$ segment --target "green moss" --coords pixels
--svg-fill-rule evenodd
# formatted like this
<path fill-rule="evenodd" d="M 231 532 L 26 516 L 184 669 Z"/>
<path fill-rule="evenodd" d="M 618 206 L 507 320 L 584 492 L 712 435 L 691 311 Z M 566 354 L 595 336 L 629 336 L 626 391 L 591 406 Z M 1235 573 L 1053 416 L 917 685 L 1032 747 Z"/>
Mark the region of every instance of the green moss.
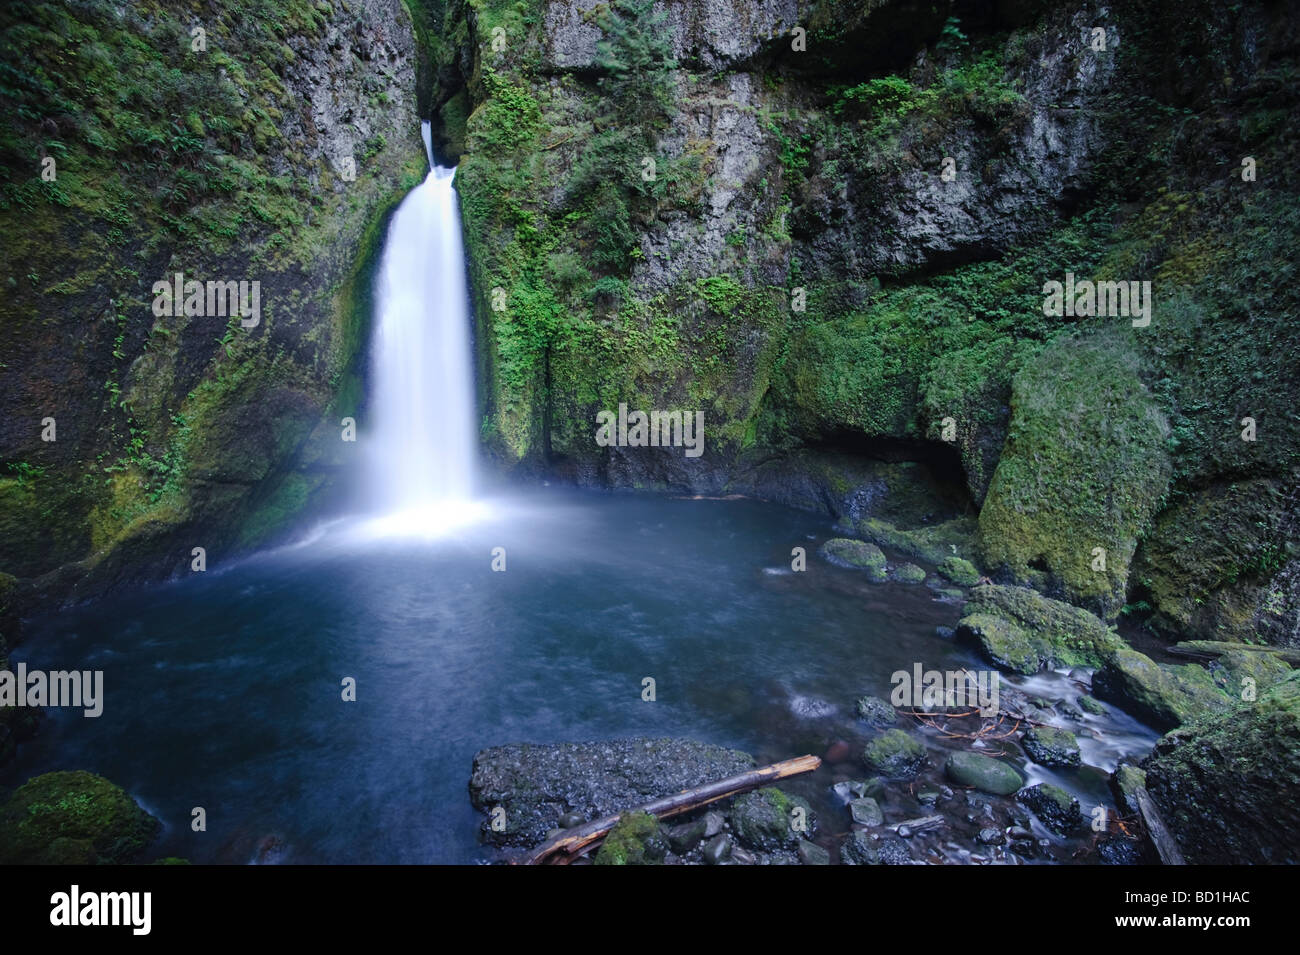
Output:
<path fill-rule="evenodd" d="M 974 546 L 975 522 L 971 518 L 963 517 L 940 523 L 903 530 L 886 521 L 872 517 L 856 522 L 854 528 L 859 535 L 879 545 L 938 566 L 959 555 L 973 556 Z"/>
<path fill-rule="evenodd" d="M 1111 618 L 1124 603 L 1129 565 L 1139 537 L 1158 510 L 1171 475 L 1167 445 L 1168 423 L 1139 377 L 1139 360 L 1119 335 L 1058 338 L 1014 378 L 1012 417 L 1007 442 L 979 518 L 981 550 L 988 568 L 1007 572 L 1017 581 L 1037 583 Z"/>
<path fill-rule="evenodd" d="M 1236 697 L 1218 684 L 1207 669 L 1194 664 L 1175 666 L 1159 664 L 1140 652 L 1127 648 L 1120 648 L 1094 677 L 1093 684 L 1094 694 L 1097 698 L 1117 705 L 1158 729 L 1168 730 L 1202 716 L 1228 708 Z"/>
<path fill-rule="evenodd" d="M 954 556 L 950 556 L 943 559 L 938 566 L 939 573 L 958 585 L 970 587 L 978 583 L 980 576 L 976 567 L 968 561 Z"/>
<path fill-rule="evenodd" d="M 885 580 L 887 562 L 885 556 L 876 545 L 846 538 L 835 538 L 825 542 L 819 550 L 823 557 L 837 564 L 867 571 L 870 577 L 875 580 Z"/>
<path fill-rule="evenodd" d="M 869 743 L 864 750 L 863 759 L 868 769 L 883 776 L 899 778 L 908 778 L 916 776 L 925 760 L 925 747 L 903 730 L 889 729 Z"/>
<path fill-rule="evenodd" d="M 661 863 L 667 846 L 658 821 L 654 816 L 643 812 L 623 813 L 618 822 L 605 838 L 594 860 L 596 865 L 652 865 Z"/>
<path fill-rule="evenodd" d="M 984 584 L 972 590 L 958 625 L 958 636 L 978 642 L 987 658 L 997 666 L 1017 673 L 1034 674 L 1048 666 L 1100 666 L 1125 644 L 1100 620 L 1086 610 L 1044 597 L 1026 588 Z"/>
<path fill-rule="evenodd" d="M 123 863 L 134 861 L 162 829 L 159 823 L 133 801 L 128 794 L 102 777 L 81 771 L 48 773 L 34 778 L 19 787 L 0 809 L 0 864 Z"/>
<path fill-rule="evenodd" d="M 1295 864 L 1300 861 L 1300 806 L 1287 795 L 1300 789 L 1300 674 L 1294 673 L 1252 702 L 1234 705 L 1164 737 L 1157 746 L 1154 756 L 1144 764 L 1147 787 L 1189 864 Z"/>

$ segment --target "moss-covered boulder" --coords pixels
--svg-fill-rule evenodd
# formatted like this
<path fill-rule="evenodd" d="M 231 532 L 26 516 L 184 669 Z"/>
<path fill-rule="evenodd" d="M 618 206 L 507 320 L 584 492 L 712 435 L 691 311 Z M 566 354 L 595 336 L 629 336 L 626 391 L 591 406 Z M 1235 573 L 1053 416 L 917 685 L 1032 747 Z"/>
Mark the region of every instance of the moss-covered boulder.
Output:
<path fill-rule="evenodd" d="M 971 787 L 995 795 L 1009 795 L 1016 792 L 1024 783 L 1023 777 L 1013 766 L 994 758 L 977 753 L 958 751 L 950 754 L 945 763 L 945 772 L 948 778 L 959 785 Z"/>
<path fill-rule="evenodd" d="M 1098 699 L 1112 703 L 1161 731 L 1172 729 L 1197 717 L 1228 708 L 1234 700 L 1205 668 L 1195 664 L 1177 665 L 1159 664 L 1136 650 L 1121 648 L 1093 677 L 1093 692 Z"/>
<path fill-rule="evenodd" d="M 1291 632 L 1295 614 L 1288 612 L 1286 586 L 1271 580 L 1285 562 L 1288 536 L 1293 536 L 1294 503 L 1289 501 L 1283 482 L 1271 478 L 1217 483 L 1201 488 L 1161 513 L 1139 546 L 1133 562 L 1133 578 L 1153 610 L 1148 622 L 1151 627 L 1184 639 L 1190 636 L 1240 642 L 1286 642 L 1269 638 L 1280 628 Z"/>
<path fill-rule="evenodd" d="M 971 517 L 958 517 L 947 521 L 905 529 L 875 516 L 856 521 L 854 528 L 856 534 L 863 539 L 898 552 L 910 558 L 937 565 L 950 557 L 974 557 L 976 524 Z"/>
<path fill-rule="evenodd" d="M 1300 801 L 1292 797 L 1300 790 L 1300 673 L 1294 673 L 1261 694 L 1254 702 L 1239 704 L 1164 736 L 1144 764 L 1147 789 L 1189 864 L 1300 864 Z"/>
<path fill-rule="evenodd" d="M 968 587 L 976 585 L 979 581 L 980 576 L 978 570 L 970 561 L 951 555 L 940 562 L 937 569 L 946 578 L 959 585 Z"/>
<path fill-rule="evenodd" d="M 1038 764 L 1051 767 L 1079 766 L 1081 761 L 1080 749 L 1075 735 L 1067 730 L 1048 726 L 1032 727 L 1023 734 L 1021 741 L 1022 746 L 1029 757 Z"/>
<path fill-rule="evenodd" d="M 738 839 L 751 850 L 764 851 L 793 847 L 805 836 L 815 831 L 815 819 L 809 803 L 801 797 L 789 795 L 777 787 L 767 787 L 738 797 L 733 804 L 730 817 L 732 827 Z"/>
<path fill-rule="evenodd" d="M 923 583 L 927 576 L 925 570 L 913 563 L 904 563 L 895 567 L 890 573 L 890 578 L 896 581 L 906 583 Z"/>
<path fill-rule="evenodd" d="M 1146 787 L 1146 772 L 1139 767 L 1129 764 L 1119 764 L 1110 779 L 1110 787 L 1118 806 L 1126 813 L 1135 814 L 1140 811 L 1137 794 Z"/>
<path fill-rule="evenodd" d="M 864 750 L 863 759 L 868 768 L 884 777 L 895 778 L 909 778 L 917 775 L 926 759 L 925 747 L 902 729 L 890 729 L 870 742 Z"/>
<path fill-rule="evenodd" d="M 1141 533 L 1149 526 L 1173 473 L 1167 450 L 1168 422 L 1140 378 L 1140 363 L 1132 344 L 1120 333 L 1057 337 L 1020 371 L 1013 380 L 1012 415 L 1006 443 L 979 517 L 979 540 L 985 566 L 1089 608 L 1108 619 L 1124 605 L 1130 563 Z"/>
<path fill-rule="evenodd" d="M 136 860 L 161 831 L 161 823 L 139 806 L 126 792 L 102 777 L 84 771 L 47 773 L 33 778 L 18 788 L 0 810 L 0 864 L 75 864 L 128 863 Z"/>
<path fill-rule="evenodd" d="M 649 865 L 661 863 L 667 851 L 668 843 L 657 818 L 645 812 L 622 813 L 619 821 L 607 835 L 595 857 L 595 865 Z"/>
<path fill-rule="evenodd" d="M 886 579 L 887 560 L 879 547 L 873 544 L 846 538 L 835 538 L 824 543 L 820 549 L 822 556 L 831 562 L 841 566 L 849 567 L 866 571 L 871 578 L 878 581 Z"/>
<path fill-rule="evenodd" d="M 1100 619 L 1083 609 L 1045 597 L 1027 588 L 996 585 L 985 585 L 973 589 L 957 629 L 958 637 L 978 644 L 988 659 L 999 667 L 1016 673 L 1033 674 L 1049 666 L 1099 666 L 1125 644 Z"/>
<path fill-rule="evenodd" d="M 1078 828 L 1083 821 L 1079 802 L 1066 791 L 1052 784 L 1042 783 L 1027 788 L 1019 792 L 1016 798 L 1030 809 L 1048 829 L 1059 835 L 1066 835 Z"/>

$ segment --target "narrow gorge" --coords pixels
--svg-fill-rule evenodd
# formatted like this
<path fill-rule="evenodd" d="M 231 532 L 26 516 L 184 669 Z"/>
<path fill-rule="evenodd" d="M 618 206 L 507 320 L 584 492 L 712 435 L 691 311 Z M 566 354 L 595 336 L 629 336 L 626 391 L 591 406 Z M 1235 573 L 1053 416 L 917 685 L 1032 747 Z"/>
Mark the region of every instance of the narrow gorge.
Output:
<path fill-rule="evenodd" d="M 1300 860 L 1300 325 L 1299 15 L 1291 3 L 839 0 L 18 0 L 0 12 L 0 864 L 497 863 L 542 859 L 601 864 L 1293 864 Z M 654 812 L 656 801 L 735 778 L 724 799 Z M 748 777 L 807 756 L 787 779 Z"/>

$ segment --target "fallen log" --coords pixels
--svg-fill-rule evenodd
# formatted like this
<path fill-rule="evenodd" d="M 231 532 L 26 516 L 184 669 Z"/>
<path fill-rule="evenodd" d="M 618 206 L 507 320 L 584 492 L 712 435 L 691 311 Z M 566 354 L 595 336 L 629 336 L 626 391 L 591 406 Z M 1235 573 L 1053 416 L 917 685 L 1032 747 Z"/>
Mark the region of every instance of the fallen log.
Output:
<path fill-rule="evenodd" d="M 1155 805 L 1145 788 L 1138 788 L 1135 793 L 1135 799 L 1145 827 L 1163 865 L 1185 865 L 1180 849 L 1165 825 Z"/>
<path fill-rule="evenodd" d="M 1224 653 L 1231 651 L 1243 651 L 1274 656 L 1294 667 L 1300 665 L 1300 650 L 1289 648 L 1215 641 L 1194 640 L 1181 642 L 1167 648 L 1167 652 L 1173 655 L 1195 659 L 1203 661 L 1216 659 Z"/>
<path fill-rule="evenodd" d="M 810 754 L 773 764 L 680 792 L 624 811 L 629 812 L 644 812 L 663 819 L 689 812 L 719 800 L 769 783 L 814 771 L 821 765 L 821 759 Z M 617 813 L 584 824 L 564 832 L 547 842 L 524 858 L 522 864 L 565 864 L 582 851 L 602 839 L 618 822 L 622 813 Z"/>

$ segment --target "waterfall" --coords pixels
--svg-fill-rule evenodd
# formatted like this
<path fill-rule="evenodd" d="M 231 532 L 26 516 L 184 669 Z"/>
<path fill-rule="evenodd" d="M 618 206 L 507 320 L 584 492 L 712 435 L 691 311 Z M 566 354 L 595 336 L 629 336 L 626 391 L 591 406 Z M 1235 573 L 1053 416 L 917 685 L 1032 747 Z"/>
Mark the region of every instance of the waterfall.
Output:
<path fill-rule="evenodd" d="M 452 169 L 433 167 L 428 122 L 421 129 L 432 164 L 427 178 L 401 202 L 389 226 L 378 277 L 372 371 L 374 386 L 368 457 L 368 487 L 373 505 L 390 529 L 406 532 L 436 532 L 463 517 L 472 491 L 475 442 L 470 321 L 461 232 Z"/>

